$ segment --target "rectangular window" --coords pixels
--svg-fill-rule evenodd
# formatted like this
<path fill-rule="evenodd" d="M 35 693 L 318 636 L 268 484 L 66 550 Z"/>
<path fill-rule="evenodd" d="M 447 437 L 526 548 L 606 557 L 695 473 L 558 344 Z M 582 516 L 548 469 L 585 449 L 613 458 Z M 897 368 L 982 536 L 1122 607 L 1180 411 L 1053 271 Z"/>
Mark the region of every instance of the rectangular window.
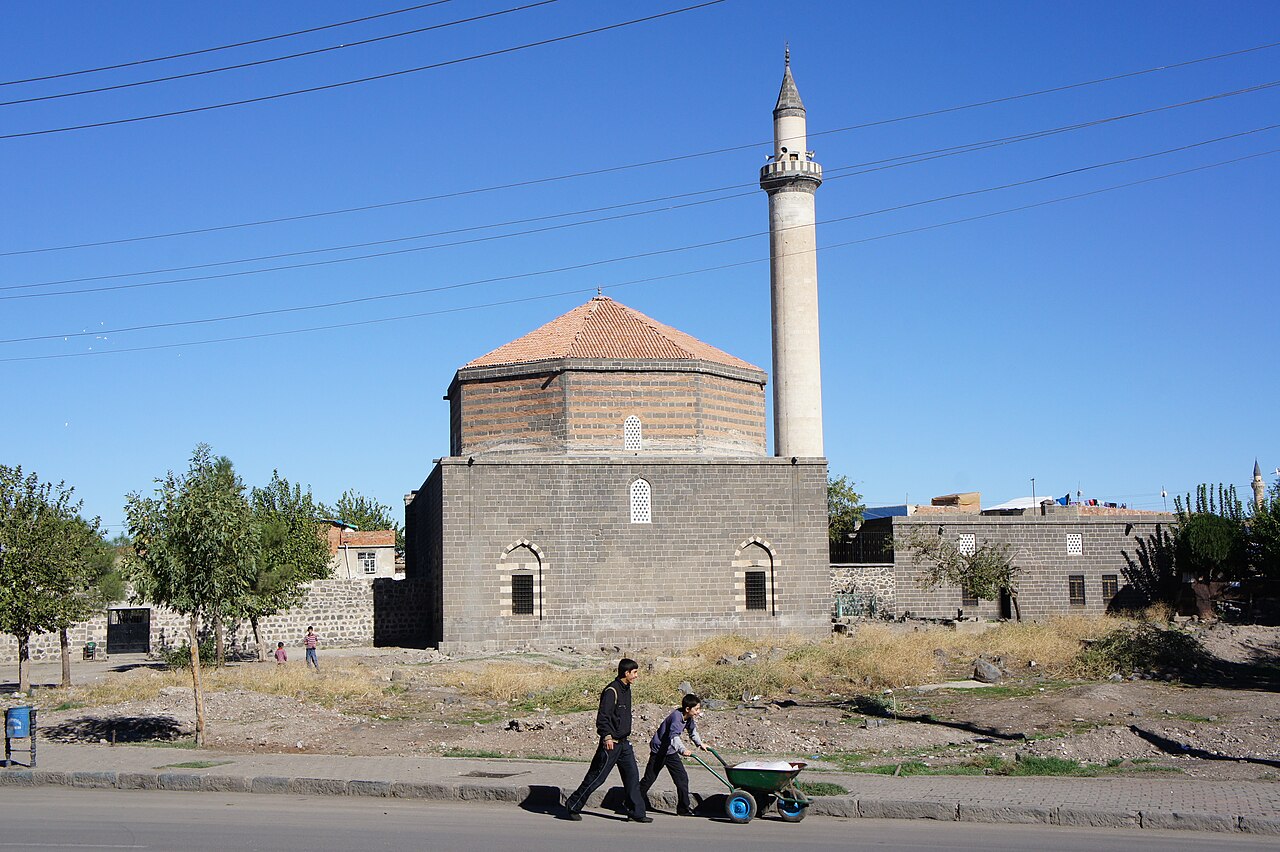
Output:
<path fill-rule="evenodd" d="M 1070 605 L 1073 607 L 1084 607 L 1086 604 L 1085 583 L 1085 579 L 1083 575 L 1069 575 L 1069 589 Z"/>
<path fill-rule="evenodd" d="M 532 615 L 534 611 L 534 591 L 532 574 L 512 574 L 512 613 L 516 615 Z"/>
<path fill-rule="evenodd" d="M 747 571 L 746 576 L 746 606 L 747 610 L 763 611 L 767 609 L 767 598 L 766 575 L 765 571 Z"/>
<path fill-rule="evenodd" d="M 364 574 L 376 574 L 377 566 L 376 552 L 357 552 L 357 562 L 362 568 Z"/>
<path fill-rule="evenodd" d="M 1118 575 L 1102 575 L 1102 598 L 1104 602 L 1109 603 L 1115 596 L 1118 592 Z"/>
<path fill-rule="evenodd" d="M 1082 555 L 1082 534 L 1078 533 L 1070 533 L 1066 535 L 1066 553 L 1069 555 Z"/>
<path fill-rule="evenodd" d="M 973 556 L 976 552 L 976 535 L 972 533 L 962 533 L 958 535 L 957 551 L 960 555 L 967 556 Z"/>
<path fill-rule="evenodd" d="M 971 590 L 961 587 L 961 603 L 962 607 L 977 607 L 979 604 L 979 598 Z"/>

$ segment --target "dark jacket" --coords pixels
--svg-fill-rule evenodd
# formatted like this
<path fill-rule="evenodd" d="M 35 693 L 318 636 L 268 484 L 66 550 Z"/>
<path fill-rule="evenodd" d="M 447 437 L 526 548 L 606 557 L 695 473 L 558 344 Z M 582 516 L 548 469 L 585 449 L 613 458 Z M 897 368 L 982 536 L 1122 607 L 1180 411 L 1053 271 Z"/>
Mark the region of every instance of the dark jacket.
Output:
<path fill-rule="evenodd" d="M 606 736 L 611 736 L 616 741 L 626 739 L 630 735 L 632 727 L 632 703 L 630 686 L 619 679 L 615 679 L 602 691 L 596 719 L 596 729 L 602 739 Z"/>

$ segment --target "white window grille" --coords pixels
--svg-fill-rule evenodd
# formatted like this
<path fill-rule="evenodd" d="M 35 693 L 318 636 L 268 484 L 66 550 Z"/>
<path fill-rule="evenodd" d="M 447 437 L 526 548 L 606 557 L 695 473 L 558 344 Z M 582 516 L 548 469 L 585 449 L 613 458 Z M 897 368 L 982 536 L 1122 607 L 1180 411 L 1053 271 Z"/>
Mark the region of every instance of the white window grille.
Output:
<path fill-rule="evenodd" d="M 362 568 L 364 574 L 372 574 L 376 573 L 377 567 L 376 552 L 357 552 L 357 562 Z"/>
<path fill-rule="evenodd" d="M 632 415 L 627 417 L 624 422 L 624 449 L 628 451 L 640 451 L 642 442 L 642 425 L 640 419 L 636 416 Z"/>
<path fill-rule="evenodd" d="M 1070 533 L 1066 535 L 1066 553 L 1069 555 L 1082 555 L 1082 534 L 1078 533 Z"/>
<path fill-rule="evenodd" d="M 958 537 L 957 550 L 960 555 L 967 556 L 973 556 L 976 552 L 976 535 L 972 533 L 961 533 Z"/>
<path fill-rule="evenodd" d="M 651 503 L 651 492 L 650 485 L 645 479 L 637 479 L 630 485 L 630 523 L 651 523 L 652 510 Z"/>

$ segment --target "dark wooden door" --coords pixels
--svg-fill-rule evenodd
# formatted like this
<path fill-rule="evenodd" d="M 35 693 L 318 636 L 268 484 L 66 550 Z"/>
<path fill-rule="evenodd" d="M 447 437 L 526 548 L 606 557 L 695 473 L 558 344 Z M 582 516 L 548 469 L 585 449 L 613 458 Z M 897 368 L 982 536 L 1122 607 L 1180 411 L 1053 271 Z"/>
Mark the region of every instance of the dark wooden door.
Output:
<path fill-rule="evenodd" d="M 150 608 L 136 608 L 134 609 L 111 609 L 108 614 L 107 637 L 107 654 L 136 653 L 148 653 L 150 649 Z"/>

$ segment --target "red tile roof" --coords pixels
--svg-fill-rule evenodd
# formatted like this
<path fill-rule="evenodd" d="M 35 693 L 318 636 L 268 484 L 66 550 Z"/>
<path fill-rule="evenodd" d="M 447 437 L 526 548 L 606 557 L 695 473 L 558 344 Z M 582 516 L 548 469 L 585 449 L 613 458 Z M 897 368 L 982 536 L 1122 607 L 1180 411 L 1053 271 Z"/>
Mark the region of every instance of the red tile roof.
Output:
<path fill-rule="evenodd" d="M 328 523 L 326 535 L 331 555 L 336 553 L 341 546 L 356 547 L 395 547 L 395 530 L 383 530 L 361 531 L 342 528 Z"/>
<path fill-rule="evenodd" d="M 465 367 L 495 366 L 564 358 L 599 359 L 611 360 L 624 359 L 701 360 L 748 370 L 760 370 L 750 364 L 604 296 L 597 297 L 527 334 L 468 363 Z"/>

